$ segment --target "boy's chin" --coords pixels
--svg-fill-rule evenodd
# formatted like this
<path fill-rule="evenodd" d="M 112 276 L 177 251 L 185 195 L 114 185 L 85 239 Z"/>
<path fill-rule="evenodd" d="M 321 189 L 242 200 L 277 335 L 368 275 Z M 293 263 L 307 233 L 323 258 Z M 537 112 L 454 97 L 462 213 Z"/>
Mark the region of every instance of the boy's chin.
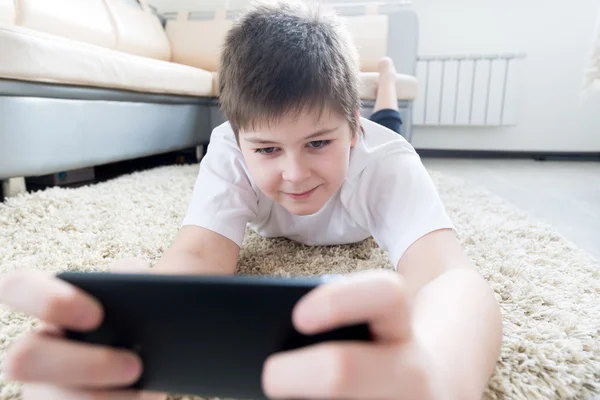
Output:
<path fill-rule="evenodd" d="M 315 214 L 323 208 L 324 202 L 313 201 L 309 203 L 291 203 L 281 204 L 285 208 L 291 213 L 297 216 L 307 216 Z"/>

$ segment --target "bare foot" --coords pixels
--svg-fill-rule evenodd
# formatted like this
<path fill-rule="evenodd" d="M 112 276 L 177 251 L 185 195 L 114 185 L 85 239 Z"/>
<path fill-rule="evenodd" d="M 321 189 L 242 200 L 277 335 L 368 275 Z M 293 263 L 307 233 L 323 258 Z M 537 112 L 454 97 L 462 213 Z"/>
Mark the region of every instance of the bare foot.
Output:
<path fill-rule="evenodd" d="M 397 72 L 394 64 L 390 57 L 384 57 L 378 62 L 378 67 L 380 75 L 379 79 L 385 81 L 387 84 L 390 80 L 395 81 Z"/>
<path fill-rule="evenodd" d="M 396 86 L 396 79 L 397 73 L 393 61 L 388 57 L 383 57 L 379 62 L 378 66 L 379 68 L 379 75 L 375 106 L 374 105 L 373 113 L 382 109 L 391 109 L 398 110 Z"/>

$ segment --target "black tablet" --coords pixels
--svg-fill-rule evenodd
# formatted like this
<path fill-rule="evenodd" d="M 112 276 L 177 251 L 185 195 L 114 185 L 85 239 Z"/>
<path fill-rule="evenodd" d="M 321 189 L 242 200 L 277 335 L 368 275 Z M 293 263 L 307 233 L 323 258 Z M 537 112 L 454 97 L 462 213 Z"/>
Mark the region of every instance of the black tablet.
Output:
<path fill-rule="evenodd" d="M 325 341 L 370 341 L 368 325 L 362 324 L 344 327 L 318 335 L 302 335 L 294 329 L 291 317 L 293 308 L 300 298 L 325 281 L 321 278 L 291 278 L 235 275 L 229 276 L 90 273 L 64 272 L 57 277 L 80 288 L 100 301 L 104 309 L 105 317 L 101 327 L 91 332 L 67 331 L 67 337 L 73 340 L 133 350 L 142 358 L 144 369 L 141 378 L 132 388 L 161 392 L 212 397 L 266 399 L 261 383 L 263 364 L 267 357 L 274 353 L 306 346 Z"/>

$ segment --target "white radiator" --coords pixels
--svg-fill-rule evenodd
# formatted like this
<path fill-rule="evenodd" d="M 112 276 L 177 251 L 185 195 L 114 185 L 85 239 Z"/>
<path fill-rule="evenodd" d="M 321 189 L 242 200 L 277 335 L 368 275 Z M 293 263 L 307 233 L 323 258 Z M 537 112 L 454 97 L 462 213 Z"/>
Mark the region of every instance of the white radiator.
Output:
<path fill-rule="evenodd" d="M 519 96 L 521 71 L 524 54 L 489 54 L 487 55 L 464 55 L 420 56 L 418 59 L 416 76 L 419 83 L 419 93 L 414 105 L 413 114 L 414 126 L 496 126 L 516 125 L 518 121 L 517 113 Z"/>

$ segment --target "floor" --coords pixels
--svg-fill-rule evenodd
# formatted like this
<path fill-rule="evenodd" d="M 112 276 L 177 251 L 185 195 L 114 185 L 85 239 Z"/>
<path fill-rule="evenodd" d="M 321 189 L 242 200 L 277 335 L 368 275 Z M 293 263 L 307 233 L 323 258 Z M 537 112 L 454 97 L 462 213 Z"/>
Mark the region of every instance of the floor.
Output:
<path fill-rule="evenodd" d="M 600 260 L 600 162 L 586 161 L 579 162 L 571 161 L 540 161 L 520 159 L 463 159 L 441 158 L 423 158 L 423 162 L 427 167 L 472 181 L 503 197 L 541 221 L 551 224 L 562 235 Z"/>

